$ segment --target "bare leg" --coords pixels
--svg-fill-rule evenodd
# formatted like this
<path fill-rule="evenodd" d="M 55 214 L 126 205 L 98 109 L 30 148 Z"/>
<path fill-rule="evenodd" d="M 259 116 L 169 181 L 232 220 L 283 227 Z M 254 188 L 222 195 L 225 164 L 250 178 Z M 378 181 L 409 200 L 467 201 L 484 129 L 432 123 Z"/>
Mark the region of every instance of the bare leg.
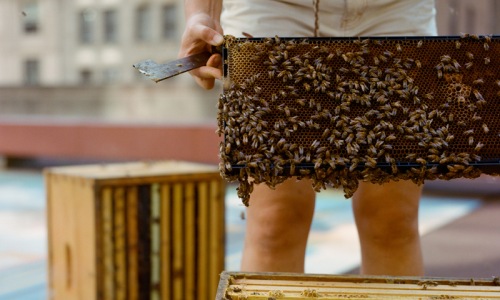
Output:
<path fill-rule="evenodd" d="M 305 251 L 315 206 L 315 193 L 312 188 L 309 180 L 296 181 L 296 179 L 292 178 L 277 186 L 274 191 L 263 184 L 256 185 L 252 194 L 246 218 L 247 227 L 241 267 L 242 271 L 271 272 L 304 272 Z"/>
<path fill-rule="evenodd" d="M 423 275 L 423 262 L 420 244 L 420 238 L 418 230 L 418 208 L 422 187 L 408 181 L 399 181 L 381 185 L 365 183 L 361 183 L 353 198 L 353 208 L 360 239 L 362 262 L 361 273 L 375 275 Z"/>

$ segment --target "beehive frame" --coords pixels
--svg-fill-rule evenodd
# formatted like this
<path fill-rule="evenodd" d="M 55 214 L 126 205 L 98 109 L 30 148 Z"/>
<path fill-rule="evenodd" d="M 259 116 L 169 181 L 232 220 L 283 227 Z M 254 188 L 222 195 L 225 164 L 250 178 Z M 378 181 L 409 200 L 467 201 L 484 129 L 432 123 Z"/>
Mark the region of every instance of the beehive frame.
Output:
<path fill-rule="evenodd" d="M 137 300 L 142 299 L 205 299 L 216 292 L 219 274 L 224 268 L 225 215 L 224 210 L 225 182 L 220 177 L 217 166 L 175 161 L 160 161 L 60 167 L 45 170 L 47 194 L 49 249 L 49 298 L 55 300 L 86 299 L 90 300 L 107 299 Z"/>
<path fill-rule="evenodd" d="M 485 278 L 448 278 L 397 276 L 376 276 L 342 275 L 299 274 L 285 273 L 259 273 L 225 272 L 221 274 L 216 300 L 229 300 L 244 299 L 248 300 L 273 299 L 323 299 L 328 300 L 351 299 L 371 299 L 375 300 L 398 299 L 414 300 L 427 299 L 500 299 L 500 282 L 499 277 Z"/>
<path fill-rule="evenodd" d="M 476 178 L 482 173 L 497 174 L 500 157 L 500 39 L 495 36 L 464 35 L 449 37 L 384 37 L 350 38 L 227 38 L 223 49 L 224 65 L 224 90 L 219 101 L 219 130 L 224 138 L 220 148 L 222 174 L 227 180 L 240 182 L 239 195 L 247 205 L 253 183 L 263 182 L 273 186 L 292 176 L 311 178 L 316 191 L 328 186 L 343 187 L 347 198 L 355 192 L 359 180 L 381 183 L 391 180 L 408 179 L 420 184 L 425 180 L 462 178 Z"/>

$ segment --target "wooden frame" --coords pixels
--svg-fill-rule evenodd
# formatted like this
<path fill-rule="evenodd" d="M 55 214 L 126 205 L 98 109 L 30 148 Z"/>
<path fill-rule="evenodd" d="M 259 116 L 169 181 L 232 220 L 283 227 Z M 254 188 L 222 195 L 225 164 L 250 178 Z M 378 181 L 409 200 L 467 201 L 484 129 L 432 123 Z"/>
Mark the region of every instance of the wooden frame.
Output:
<path fill-rule="evenodd" d="M 225 185 L 216 166 L 169 161 L 150 163 L 130 163 L 52 168 L 45 171 L 46 184 L 49 239 L 49 299 L 84 299 L 88 300 L 97 299 L 206 299 L 206 295 L 215 295 L 219 275 L 224 267 L 225 244 L 224 207 Z"/>
<path fill-rule="evenodd" d="M 279 273 L 252 273 L 222 272 L 215 300 L 243 299 L 247 300 L 272 299 L 321 299 L 325 300 L 342 299 L 455 299 L 500 299 L 500 282 L 499 277 L 487 279 L 466 279 L 444 278 L 409 277 L 341 275 L 326 275 Z"/>

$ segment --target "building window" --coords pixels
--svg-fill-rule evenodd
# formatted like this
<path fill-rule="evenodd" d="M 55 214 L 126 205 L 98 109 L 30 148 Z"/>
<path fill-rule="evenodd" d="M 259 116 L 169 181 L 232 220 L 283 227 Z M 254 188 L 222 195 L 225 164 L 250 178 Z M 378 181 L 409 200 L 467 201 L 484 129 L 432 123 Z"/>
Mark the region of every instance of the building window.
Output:
<path fill-rule="evenodd" d="M 79 13 L 79 38 L 81 43 L 86 44 L 90 44 L 94 42 L 94 32 L 95 16 L 95 12 L 94 12 L 90 10 L 85 10 Z"/>
<path fill-rule="evenodd" d="M 142 5 L 137 8 L 136 13 L 136 27 L 135 25 L 136 31 L 136 39 L 139 41 L 147 41 L 151 39 L 151 27 L 150 29 L 151 16 L 150 7 L 146 5 Z"/>
<path fill-rule="evenodd" d="M 118 40 L 118 14 L 116 10 L 106 10 L 104 13 L 104 41 L 108 43 L 116 43 Z"/>
<path fill-rule="evenodd" d="M 92 83 L 92 71 L 87 69 L 85 69 L 80 71 L 80 83 L 83 85 L 88 85 Z"/>
<path fill-rule="evenodd" d="M 162 8 L 162 12 L 161 16 L 162 26 L 161 30 L 163 39 L 172 39 L 176 37 L 177 29 L 177 6 L 174 4 L 167 4 L 169 5 L 164 5 Z"/>
<path fill-rule="evenodd" d="M 27 85 L 38 85 L 40 82 L 40 70 L 39 61 L 35 59 L 29 59 L 24 62 L 24 83 Z"/>
<path fill-rule="evenodd" d="M 39 6 L 37 1 L 35 0 L 24 0 L 22 6 L 23 22 L 23 26 L 24 32 L 29 33 L 36 33 L 39 29 Z"/>

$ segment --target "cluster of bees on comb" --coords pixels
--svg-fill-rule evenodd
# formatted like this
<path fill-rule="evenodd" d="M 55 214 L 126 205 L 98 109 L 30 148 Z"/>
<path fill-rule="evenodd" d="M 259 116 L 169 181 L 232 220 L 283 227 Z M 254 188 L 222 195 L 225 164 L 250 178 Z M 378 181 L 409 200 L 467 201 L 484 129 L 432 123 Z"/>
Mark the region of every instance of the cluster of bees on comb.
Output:
<path fill-rule="evenodd" d="M 311 179 L 314 189 L 318 191 L 327 187 L 342 187 L 346 197 L 351 197 L 356 190 L 360 180 L 379 184 L 392 180 L 411 180 L 418 184 L 434 179 L 477 178 L 481 173 L 496 174 L 500 156 L 500 41 L 490 36 L 464 35 L 459 37 L 365 38 L 253 38 L 237 39 L 227 35 L 224 50 L 224 88 L 218 103 L 218 127 L 223 139 L 220 146 L 221 173 L 228 181 L 239 181 L 238 194 L 246 206 L 254 184 L 263 183 L 273 187 L 291 177 Z"/>

